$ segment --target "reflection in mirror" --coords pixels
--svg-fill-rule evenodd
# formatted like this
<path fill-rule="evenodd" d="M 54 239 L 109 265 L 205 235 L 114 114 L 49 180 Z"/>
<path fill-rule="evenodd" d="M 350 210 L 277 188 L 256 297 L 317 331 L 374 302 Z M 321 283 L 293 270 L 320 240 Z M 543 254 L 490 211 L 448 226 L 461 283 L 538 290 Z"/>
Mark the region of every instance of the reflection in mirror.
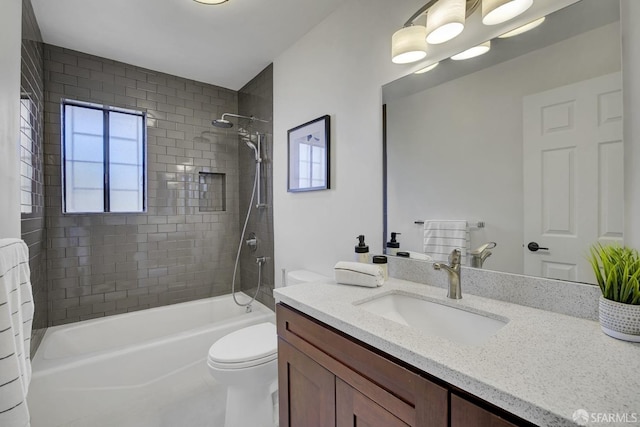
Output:
<path fill-rule="evenodd" d="M 330 117 L 327 115 L 298 126 L 288 131 L 288 191 L 295 192 L 321 190 L 330 188 L 329 183 L 329 151 Z"/>
<path fill-rule="evenodd" d="M 407 76 L 383 87 L 386 116 L 386 167 L 385 232 L 402 232 L 400 251 L 425 252 L 425 225 L 434 220 L 463 220 L 470 224 L 466 251 L 473 251 L 488 242 L 497 242 L 491 257 L 484 260 L 485 269 L 591 283 L 596 282 L 586 260 L 589 246 L 595 243 L 623 242 L 622 101 L 619 19 L 619 3 L 614 1 L 582 0 L 549 16 L 542 25 L 526 33 L 510 38 L 492 40 L 492 50 L 484 56 L 464 61 L 443 60 L 438 67 L 424 74 Z M 484 222 L 484 228 L 472 227 L 479 221 Z"/>

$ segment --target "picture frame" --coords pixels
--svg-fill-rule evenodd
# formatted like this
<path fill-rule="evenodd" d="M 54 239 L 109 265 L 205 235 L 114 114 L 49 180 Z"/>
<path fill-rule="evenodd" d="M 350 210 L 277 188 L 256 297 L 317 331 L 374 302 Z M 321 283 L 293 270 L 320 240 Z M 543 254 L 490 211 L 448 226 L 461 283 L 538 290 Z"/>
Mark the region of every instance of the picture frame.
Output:
<path fill-rule="evenodd" d="M 299 192 L 314 191 L 330 189 L 330 115 L 325 115 L 288 130 L 288 161 L 287 188 L 288 192 Z"/>

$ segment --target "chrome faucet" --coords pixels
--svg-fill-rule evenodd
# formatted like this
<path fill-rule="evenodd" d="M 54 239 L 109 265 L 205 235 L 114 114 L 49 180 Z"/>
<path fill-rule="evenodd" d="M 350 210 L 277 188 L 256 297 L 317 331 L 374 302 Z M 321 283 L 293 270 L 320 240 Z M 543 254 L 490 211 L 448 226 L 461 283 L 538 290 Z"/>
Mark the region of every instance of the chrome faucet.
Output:
<path fill-rule="evenodd" d="M 484 261 L 493 253 L 488 249 L 494 249 L 498 244 L 494 242 L 489 242 L 482 245 L 476 249 L 470 252 L 471 258 L 471 266 L 475 268 L 482 268 Z"/>
<path fill-rule="evenodd" d="M 460 263 L 461 259 L 461 253 L 460 249 L 454 249 L 448 257 L 449 265 L 438 263 L 434 263 L 433 266 L 435 270 L 439 270 L 443 269 L 447 271 L 449 280 L 449 287 L 447 297 L 453 299 L 461 299 L 462 297 L 460 279 L 460 275 L 461 267 Z"/>

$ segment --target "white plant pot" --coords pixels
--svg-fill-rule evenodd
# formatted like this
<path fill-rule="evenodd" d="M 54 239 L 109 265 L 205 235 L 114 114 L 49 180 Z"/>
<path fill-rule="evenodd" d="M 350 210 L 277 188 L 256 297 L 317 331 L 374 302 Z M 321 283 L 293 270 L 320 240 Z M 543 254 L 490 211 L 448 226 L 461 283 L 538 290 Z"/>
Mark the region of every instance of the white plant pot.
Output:
<path fill-rule="evenodd" d="M 600 296 L 599 305 L 599 319 L 601 327 L 604 333 L 612 337 L 622 340 L 634 342 L 640 342 L 640 305 L 633 305 L 616 302 Z"/>

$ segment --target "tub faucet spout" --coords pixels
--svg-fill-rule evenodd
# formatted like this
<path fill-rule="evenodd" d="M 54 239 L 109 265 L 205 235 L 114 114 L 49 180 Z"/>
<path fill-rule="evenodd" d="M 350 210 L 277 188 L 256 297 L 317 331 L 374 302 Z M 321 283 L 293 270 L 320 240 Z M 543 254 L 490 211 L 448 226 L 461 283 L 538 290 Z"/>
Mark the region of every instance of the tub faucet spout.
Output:
<path fill-rule="evenodd" d="M 461 257 L 461 253 L 460 249 L 454 249 L 450 254 L 448 259 L 449 261 L 449 265 L 442 263 L 434 263 L 433 266 L 435 270 L 439 270 L 443 269 L 448 272 L 449 284 L 447 297 L 453 299 L 462 299 L 460 277 L 461 267 L 460 263 Z"/>

